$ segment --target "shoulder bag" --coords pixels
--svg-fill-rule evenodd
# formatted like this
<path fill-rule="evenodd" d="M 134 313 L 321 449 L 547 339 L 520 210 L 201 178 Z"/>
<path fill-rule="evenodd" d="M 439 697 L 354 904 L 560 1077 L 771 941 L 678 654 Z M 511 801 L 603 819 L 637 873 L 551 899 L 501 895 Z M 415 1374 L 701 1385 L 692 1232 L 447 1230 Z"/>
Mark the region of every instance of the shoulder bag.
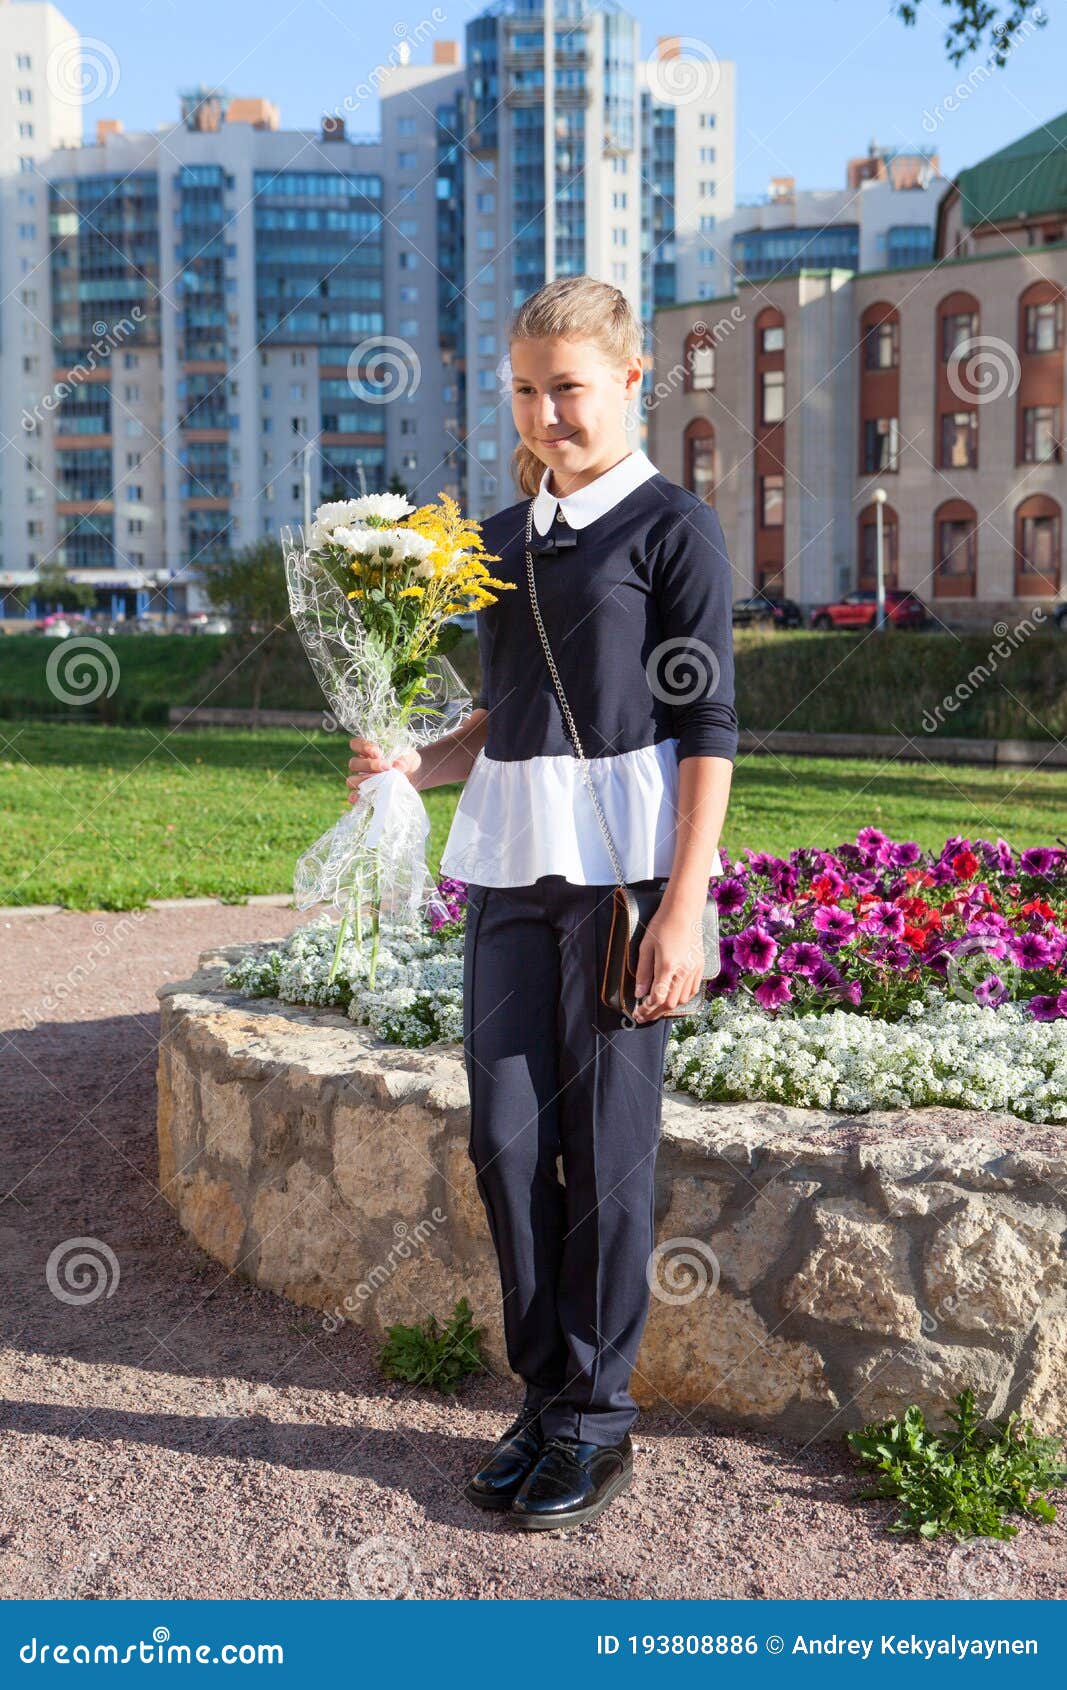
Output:
<path fill-rule="evenodd" d="M 636 889 L 626 884 L 615 846 L 600 804 L 569 706 L 553 659 L 537 601 L 531 547 L 534 503 L 531 499 L 527 515 L 525 538 L 528 588 L 534 617 L 567 728 L 576 748 L 581 768 L 613 865 L 617 883 L 613 893 L 611 922 L 600 989 L 600 1000 L 620 1014 L 632 1018 L 636 1004 L 636 969 L 640 947 L 648 924 L 658 908 L 663 894 L 657 887 Z M 654 1019 L 694 1015 L 705 998 L 704 981 L 715 978 L 721 969 L 717 904 L 710 896 L 706 902 L 701 924 L 704 961 L 702 983 L 693 996 Z"/>

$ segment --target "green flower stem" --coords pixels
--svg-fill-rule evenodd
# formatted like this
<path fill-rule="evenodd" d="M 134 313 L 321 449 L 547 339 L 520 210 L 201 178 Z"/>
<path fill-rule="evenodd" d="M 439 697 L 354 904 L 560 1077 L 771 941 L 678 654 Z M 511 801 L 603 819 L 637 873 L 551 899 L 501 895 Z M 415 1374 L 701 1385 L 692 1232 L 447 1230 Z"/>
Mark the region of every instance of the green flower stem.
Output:
<path fill-rule="evenodd" d="M 378 861 L 376 853 L 374 873 L 375 884 L 371 915 L 372 929 L 372 939 L 368 979 L 368 983 L 371 990 L 375 988 L 376 969 L 379 946 L 380 930 L 380 879 Z"/>

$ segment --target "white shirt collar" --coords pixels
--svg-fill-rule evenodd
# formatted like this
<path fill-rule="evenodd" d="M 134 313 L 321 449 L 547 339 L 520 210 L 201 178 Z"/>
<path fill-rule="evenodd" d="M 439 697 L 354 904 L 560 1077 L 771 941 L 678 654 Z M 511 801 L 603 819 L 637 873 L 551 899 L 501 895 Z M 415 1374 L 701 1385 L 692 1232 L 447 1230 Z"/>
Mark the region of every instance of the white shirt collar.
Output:
<path fill-rule="evenodd" d="M 546 486 L 552 467 L 546 465 L 534 503 L 534 524 L 539 534 L 544 535 L 555 519 L 558 508 L 562 508 L 566 522 L 575 529 L 580 529 L 608 511 L 624 497 L 651 476 L 659 473 L 657 467 L 639 447 L 581 489 L 558 498 Z"/>

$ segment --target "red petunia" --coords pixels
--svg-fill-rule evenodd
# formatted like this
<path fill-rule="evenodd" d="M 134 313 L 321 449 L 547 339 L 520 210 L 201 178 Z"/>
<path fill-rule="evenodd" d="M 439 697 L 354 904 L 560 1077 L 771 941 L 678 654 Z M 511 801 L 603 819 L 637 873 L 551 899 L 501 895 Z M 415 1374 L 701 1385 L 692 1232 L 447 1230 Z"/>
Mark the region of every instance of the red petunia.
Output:
<path fill-rule="evenodd" d="M 1052 907 L 1044 901 L 1039 899 L 1034 899 L 1021 906 L 1019 914 L 1026 915 L 1036 912 L 1045 920 L 1055 920 L 1055 913 Z"/>
<path fill-rule="evenodd" d="M 927 929 L 905 923 L 903 935 L 904 942 L 916 951 L 923 951 L 926 945 Z"/>
<path fill-rule="evenodd" d="M 956 854 L 952 861 L 952 869 L 958 880 L 970 880 L 977 873 L 979 866 L 979 860 L 975 853 L 968 851 L 963 851 Z"/>

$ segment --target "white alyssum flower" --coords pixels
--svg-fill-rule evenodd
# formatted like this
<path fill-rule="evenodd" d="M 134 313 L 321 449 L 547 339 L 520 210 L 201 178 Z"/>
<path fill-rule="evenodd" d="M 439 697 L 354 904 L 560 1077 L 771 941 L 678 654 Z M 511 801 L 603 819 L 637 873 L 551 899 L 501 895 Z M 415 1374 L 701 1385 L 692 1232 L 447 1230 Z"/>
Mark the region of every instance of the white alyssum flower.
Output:
<path fill-rule="evenodd" d="M 818 1015 L 769 1015 L 745 998 L 714 998 L 695 1016 L 672 1024 L 666 1048 L 666 1085 L 712 1101 L 762 1100 L 850 1112 L 945 1105 L 967 1109 L 1004 1110 L 1035 1123 L 1067 1122 L 1067 1020 L 1041 1024 L 1011 1001 L 994 1009 L 957 1001 L 929 987 L 925 1004 L 913 1002 L 899 1022 L 889 1022 L 840 1010 Z M 262 947 L 228 972 L 226 984 L 250 994 L 339 1009 L 386 1041 L 411 1047 L 462 1040 L 463 937 L 461 927 L 445 928 L 435 935 L 422 925 L 383 930 L 375 991 L 368 990 L 369 942 L 360 948 L 352 937 L 344 947 L 337 981 L 326 984 L 338 927 L 325 914 L 274 947 Z"/>
<path fill-rule="evenodd" d="M 943 997 L 893 1023 L 838 1010 L 822 1015 L 779 1015 L 772 1019 L 744 999 L 714 999 L 697 1016 L 680 1023 L 668 1041 L 664 1077 L 676 1087 L 708 1100 L 762 1100 L 856 1112 L 937 1105 L 1011 1112 L 1035 1123 L 1067 1120 L 1067 1021 L 1037 1023 L 1019 1004 L 1009 1003 L 992 1009 Z"/>

